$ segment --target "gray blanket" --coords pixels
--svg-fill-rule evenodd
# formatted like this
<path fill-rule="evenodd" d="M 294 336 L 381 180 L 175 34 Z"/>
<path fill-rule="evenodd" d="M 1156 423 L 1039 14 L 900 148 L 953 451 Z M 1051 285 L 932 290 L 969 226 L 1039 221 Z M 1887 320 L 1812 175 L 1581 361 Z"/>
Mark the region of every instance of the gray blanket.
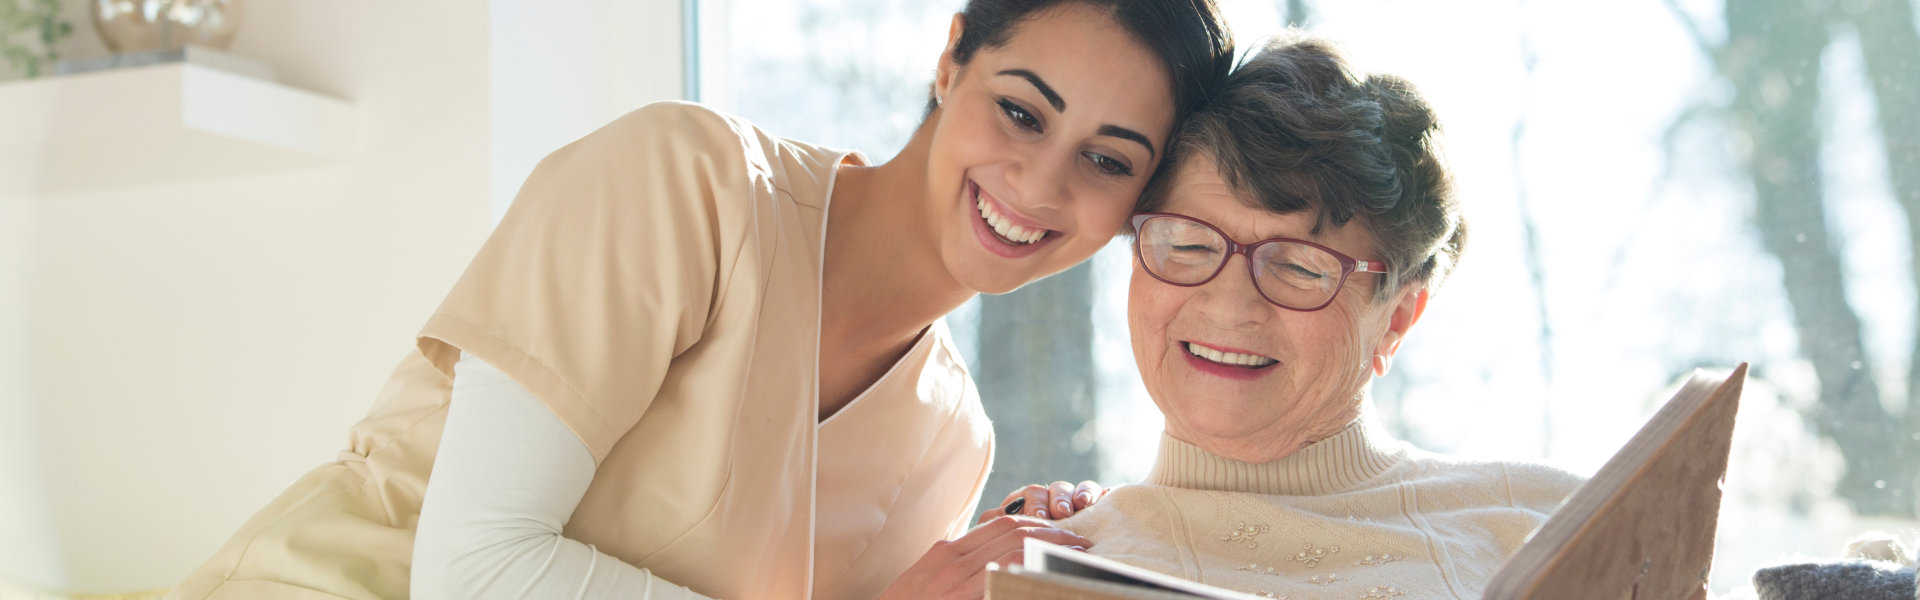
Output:
<path fill-rule="evenodd" d="M 1915 600 L 1920 598 L 1916 591 L 1920 583 L 1915 567 L 1904 567 L 1897 563 L 1868 560 L 1848 560 L 1826 563 L 1791 564 L 1761 569 L 1754 574 L 1752 581 L 1760 600 Z"/>

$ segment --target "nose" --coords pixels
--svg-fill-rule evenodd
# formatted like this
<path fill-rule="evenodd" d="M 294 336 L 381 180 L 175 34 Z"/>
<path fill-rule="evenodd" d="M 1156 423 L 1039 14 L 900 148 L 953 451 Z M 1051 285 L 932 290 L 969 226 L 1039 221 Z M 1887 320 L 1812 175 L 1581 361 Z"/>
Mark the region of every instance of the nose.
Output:
<path fill-rule="evenodd" d="M 1229 256 L 1227 263 L 1215 277 L 1198 288 L 1199 294 L 1195 300 L 1200 313 L 1211 325 L 1224 329 L 1233 329 L 1264 324 L 1275 308 L 1261 295 L 1249 275 L 1247 257 L 1238 253 Z"/>
<path fill-rule="evenodd" d="M 1012 182 L 1024 205 L 1037 210 L 1056 210 L 1066 206 L 1070 196 L 1069 178 L 1076 154 L 1069 149 L 1055 147 L 1049 144 L 1034 149 L 1017 163 Z"/>

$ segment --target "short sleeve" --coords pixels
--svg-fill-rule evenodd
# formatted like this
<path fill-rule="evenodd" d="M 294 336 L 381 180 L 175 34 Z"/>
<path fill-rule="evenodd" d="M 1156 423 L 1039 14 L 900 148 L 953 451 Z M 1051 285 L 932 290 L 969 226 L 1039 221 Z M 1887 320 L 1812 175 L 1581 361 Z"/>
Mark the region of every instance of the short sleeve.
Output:
<path fill-rule="evenodd" d="M 660 388 L 672 360 L 698 341 L 743 240 L 750 183 L 750 140 L 740 124 L 693 104 L 658 103 L 641 108 L 548 156 L 533 171 L 503 219 L 418 336 L 418 347 L 438 371 L 450 378 L 461 351 L 477 356 L 522 384 L 583 440 L 598 465 L 621 436 L 638 422 Z"/>

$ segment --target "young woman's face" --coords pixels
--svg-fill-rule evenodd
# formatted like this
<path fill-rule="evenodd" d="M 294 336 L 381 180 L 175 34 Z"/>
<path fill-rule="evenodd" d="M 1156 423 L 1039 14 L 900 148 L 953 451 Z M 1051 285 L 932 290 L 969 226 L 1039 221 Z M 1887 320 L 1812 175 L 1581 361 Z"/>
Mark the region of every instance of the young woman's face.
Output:
<path fill-rule="evenodd" d="M 965 287 L 981 293 L 1004 293 L 1087 259 L 1119 231 L 1158 163 L 1175 118 L 1170 79 L 1155 56 L 1103 13 L 1078 3 L 1069 3 L 1036 14 L 1016 27 L 1007 44 L 978 51 L 964 68 L 943 56 L 934 90 L 943 102 L 934 117 L 929 163 L 929 196 L 942 203 L 931 215 L 945 268 Z"/>

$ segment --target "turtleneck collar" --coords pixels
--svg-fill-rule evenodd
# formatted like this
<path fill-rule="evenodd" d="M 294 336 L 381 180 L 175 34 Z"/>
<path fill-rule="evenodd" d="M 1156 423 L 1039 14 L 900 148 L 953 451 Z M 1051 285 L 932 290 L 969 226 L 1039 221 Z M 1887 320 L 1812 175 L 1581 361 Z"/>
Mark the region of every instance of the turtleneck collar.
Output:
<path fill-rule="evenodd" d="M 1311 444 L 1290 455 L 1275 461 L 1253 464 L 1220 457 L 1163 433 L 1158 458 L 1144 483 L 1179 488 L 1278 495 L 1308 496 L 1329 494 L 1353 488 L 1379 475 L 1406 457 L 1406 447 L 1361 419 L 1332 436 Z"/>

